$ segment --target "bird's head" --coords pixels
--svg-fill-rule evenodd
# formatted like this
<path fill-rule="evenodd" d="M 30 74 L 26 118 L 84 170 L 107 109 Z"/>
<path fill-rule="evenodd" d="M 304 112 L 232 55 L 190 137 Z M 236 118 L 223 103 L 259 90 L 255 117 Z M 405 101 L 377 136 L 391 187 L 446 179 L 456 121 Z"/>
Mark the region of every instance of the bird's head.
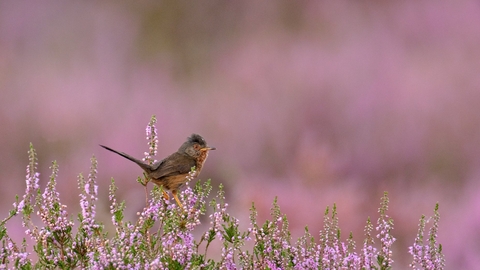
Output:
<path fill-rule="evenodd" d="M 196 158 L 200 156 L 205 153 L 205 154 L 210 150 L 214 150 L 217 148 L 208 146 L 204 138 L 201 136 L 197 134 L 192 134 L 191 136 L 187 138 L 187 141 L 183 143 L 181 147 L 179 148 L 178 152 L 187 154 L 188 155 L 192 157 Z"/>

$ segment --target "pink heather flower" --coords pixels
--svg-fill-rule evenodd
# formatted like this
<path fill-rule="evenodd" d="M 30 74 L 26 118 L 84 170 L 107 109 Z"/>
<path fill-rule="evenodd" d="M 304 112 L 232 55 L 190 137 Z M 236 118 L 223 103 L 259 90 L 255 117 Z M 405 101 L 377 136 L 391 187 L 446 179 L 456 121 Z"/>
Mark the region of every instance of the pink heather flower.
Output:
<path fill-rule="evenodd" d="M 23 196 L 27 196 L 32 195 L 39 189 L 39 183 L 38 185 L 40 173 L 36 172 L 35 172 L 32 174 L 31 175 L 28 167 L 27 169 L 26 190 L 26 194 Z"/>
<path fill-rule="evenodd" d="M 373 268 L 375 261 L 376 248 L 375 248 L 370 245 L 366 245 L 368 244 L 364 243 L 364 247 L 362 249 L 362 256 L 361 261 L 362 259 L 361 265 L 366 269 L 373 269 Z"/>
<path fill-rule="evenodd" d="M 143 160 L 150 164 L 152 164 L 156 162 L 157 161 L 153 158 L 156 156 L 157 152 L 158 141 L 157 130 L 155 126 L 156 120 L 156 118 L 154 114 L 146 128 L 146 138 L 148 142 L 149 148 L 149 152 L 145 152 L 145 157 Z"/>
<path fill-rule="evenodd" d="M 223 240 L 223 234 L 221 233 L 223 230 L 222 224 L 223 224 L 224 219 L 227 215 L 226 210 L 228 206 L 226 203 L 222 205 L 217 203 L 215 209 L 217 210 L 212 214 L 209 216 L 212 221 L 210 222 L 212 226 L 209 229 L 209 231 L 212 230 L 216 233 L 216 237 L 221 240 Z"/>
<path fill-rule="evenodd" d="M 274 262 L 270 261 L 272 260 L 267 259 L 266 262 L 266 263 L 269 268 L 269 269 L 274 270 L 281 270 L 284 268 L 278 267 L 277 266 Z"/>
<path fill-rule="evenodd" d="M 388 205 L 389 201 L 387 192 L 385 192 L 381 202 L 381 206 L 379 209 L 380 216 L 377 221 L 377 225 L 376 229 L 379 233 L 377 234 L 377 238 L 379 239 L 381 244 L 381 248 L 378 256 L 381 256 L 383 259 L 382 263 L 382 267 L 388 268 L 393 264 L 392 253 L 392 246 L 396 239 L 390 234 L 393 229 L 393 220 L 389 218 L 389 216 L 385 213 L 388 209 Z"/>
<path fill-rule="evenodd" d="M 16 208 L 19 210 L 17 211 L 22 211 L 22 209 L 23 209 L 25 205 L 25 201 L 23 200 L 22 200 L 18 203 L 18 207 L 16 202 L 13 203 L 14 208 Z"/>
<path fill-rule="evenodd" d="M 177 235 L 182 241 L 175 242 L 171 247 L 171 249 L 173 252 L 172 260 L 173 259 L 177 261 L 181 264 L 184 265 L 188 263 L 191 259 L 193 255 L 195 245 L 193 239 L 193 235 L 189 233 L 181 232 L 180 231 Z"/>
<path fill-rule="evenodd" d="M 31 143 L 30 148 L 28 152 L 29 156 L 29 164 L 26 170 L 26 188 L 25 193 L 22 200 L 19 204 L 18 211 L 22 211 L 26 204 L 32 205 L 35 197 L 39 188 L 39 179 L 40 173 L 36 172 L 38 163 L 37 164 L 37 159 L 36 152 Z M 24 223 L 27 222 L 28 217 L 24 217 Z"/>
<path fill-rule="evenodd" d="M 368 217 L 367 222 L 367 223 L 364 230 L 365 232 L 365 238 L 362 250 L 361 251 L 361 260 L 360 264 L 363 268 L 368 269 L 373 269 L 373 268 L 375 261 L 375 257 L 374 257 L 377 252 L 376 248 L 373 247 L 374 241 L 371 234 L 373 230 L 373 226 L 369 218 Z"/>
<path fill-rule="evenodd" d="M 235 263 L 234 262 L 234 252 L 233 248 L 224 248 L 226 247 L 222 248 L 222 269 L 232 270 L 236 270 L 237 268 Z"/>
<path fill-rule="evenodd" d="M 163 219 L 165 214 L 166 209 L 165 208 L 162 200 L 158 200 L 154 198 L 153 198 L 149 200 L 149 204 L 142 212 L 138 214 L 140 216 L 136 226 L 136 228 L 138 228 L 142 227 L 144 223 L 148 220 L 150 220 L 154 222 L 158 221 L 159 219 Z M 114 219 L 114 217 L 111 218 Z"/>
<path fill-rule="evenodd" d="M 94 156 L 91 160 L 91 167 L 89 175 L 86 182 L 84 178 L 80 173 L 79 178 L 78 176 L 79 188 L 81 190 L 80 199 L 80 204 L 82 211 L 82 225 L 84 229 L 88 236 L 92 236 L 93 230 L 99 227 L 95 222 L 96 208 L 95 201 L 97 201 L 98 191 L 98 187 L 96 184 L 97 162 Z"/>
<path fill-rule="evenodd" d="M 360 257 L 355 253 L 349 253 L 343 260 L 342 265 L 342 269 L 360 269 Z"/>
<path fill-rule="evenodd" d="M 425 245 L 424 240 L 425 226 L 430 220 L 426 220 L 423 214 L 421 218 L 419 224 L 419 229 L 417 235 L 415 239 L 415 243 L 409 248 L 409 252 L 413 257 L 413 261 L 410 265 L 411 268 L 416 269 L 420 268 L 427 269 L 445 269 L 445 261 L 444 256 L 441 251 L 441 245 L 437 244 L 436 240 L 437 236 L 439 218 L 438 207 L 438 202 L 435 207 L 435 214 L 434 214 L 432 227 L 430 228 L 429 235 L 429 243 Z"/>
<path fill-rule="evenodd" d="M 73 227 L 74 223 L 68 220 L 68 214 L 66 210 L 66 205 L 63 205 L 60 203 L 59 194 L 56 190 L 56 180 L 58 173 L 58 166 L 55 161 L 51 167 L 52 173 L 50 180 L 42 195 L 43 201 L 39 211 L 40 216 L 45 225 L 52 231 L 67 231 Z"/>
<path fill-rule="evenodd" d="M 376 235 L 379 240 L 380 238 L 381 248 L 381 254 L 386 258 L 383 262 L 384 266 L 391 266 L 393 262 L 392 256 L 392 252 L 391 248 L 396 239 L 391 235 L 391 231 L 393 228 L 393 221 L 391 220 L 379 219 L 379 224 L 376 229 L 380 233 Z M 388 215 L 385 215 L 385 218 L 388 218 Z"/>

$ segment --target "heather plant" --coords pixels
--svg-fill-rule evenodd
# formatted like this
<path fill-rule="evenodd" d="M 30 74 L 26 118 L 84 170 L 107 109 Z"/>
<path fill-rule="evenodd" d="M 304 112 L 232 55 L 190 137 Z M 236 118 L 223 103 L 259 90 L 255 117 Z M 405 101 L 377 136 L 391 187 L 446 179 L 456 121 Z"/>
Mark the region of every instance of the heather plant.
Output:
<path fill-rule="evenodd" d="M 224 190 L 221 184 L 216 195 L 209 201 L 212 186 L 210 180 L 193 183 L 194 167 L 180 196 L 184 208 L 180 208 L 176 203 L 165 199 L 160 188 L 156 186 L 149 192 L 146 188 L 148 181 L 145 177 L 137 179 L 146 189 L 146 205 L 134 221 L 124 219 L 125 202 L 119 202 L 116 196 L 117 186 L 112 178 L 109 190 L 111 221 L 115 229 L 113 233 L 105 230 L 103 225 L 96 220 L 96 204 L 98 199 L 97 172 L 97 160 L 92 156 L 90 172 L 86 178 L 81 173 L 78 178 L 81 211 L 75 218 L 67 213 L 66 206 L 61 204 L 56 187 L 59 166 L 54 161 L 51 167 L 52 173 L 43 192 L 39 188 L 40 175 L 37 171 L 37 157 L 34 147 L 30 144 L 25 193 L 21 199 L 17 197 L 9 216 L 0 223 L 0 239 L 1 243 L 0 268 L 33 269 L 253 269 L 391 269 L 393 264 L 392 249 L 395 239 L 392 235 L 394 223 L 387 213 L 389 201 L 386 191 L 381 199 L 376 227 L 367 219 L 363 244 L 358 250 L 351 233 L 342 241 L 336 206 L 326 208 L 322 229 L 316 239 L 306 226 L 303 236 L 294 241 L 291 236 L 287 217 L 282 213 L 275 197 L 271 211 L 271 219 L 259 224 L 257 220 L 257 211 L 253 202 L 250 211 L 249 229 L 243 232 L 239 228 L 240 221 L 229 214 Z M 438 203 L 435 208 L 432 226 L 429 231 L 428 242 L 424 242 L 425 227 L 429 221 L 422 215 L 417 236 L 409 251 L 413 258 L 410 267 L 416 269 L 444 269 L 445 263 L 441 245 L 437 243 L 439 217 Z M 21 243 L 16 243 L 9 237 L 5 224 L 16 216 L 21 216 L 26 237 L 33 239 L 33 249 L 27 246 L 25 238 Z M 145 161 L 153 163 L 158 143 L 155 125 L 156 120 L 153 116 L 147 127 L 147 136 L 149 151 L 145 153 Z M 209 247 L 215 240 L 222 245 L 220 257 L 209 253 Z M 209 225 L 205 232 L 199 233 L 200 218 L 208 214 Z M 197 240 L 193 235 L 201 235 Z"/>

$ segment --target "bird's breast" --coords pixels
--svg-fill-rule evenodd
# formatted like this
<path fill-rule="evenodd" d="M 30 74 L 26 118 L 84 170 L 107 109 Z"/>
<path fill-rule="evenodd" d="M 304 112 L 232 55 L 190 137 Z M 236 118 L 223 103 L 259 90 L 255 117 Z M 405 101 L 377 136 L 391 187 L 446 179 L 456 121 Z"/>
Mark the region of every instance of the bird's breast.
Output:
<path fill-rule="evenodd" d="M 206 160 L 208 156 L 208 151 L 203 151 L 199 156 L 196 161 L 196 175 L 194 176 L 198 176 L 199 175 Z"/>

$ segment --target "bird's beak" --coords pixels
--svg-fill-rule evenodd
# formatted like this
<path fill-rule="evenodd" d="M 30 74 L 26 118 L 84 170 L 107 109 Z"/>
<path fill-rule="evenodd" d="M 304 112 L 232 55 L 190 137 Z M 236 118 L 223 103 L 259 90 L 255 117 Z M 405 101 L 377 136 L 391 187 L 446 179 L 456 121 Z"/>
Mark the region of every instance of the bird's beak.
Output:
<path fill-rule="evenodd" d="M 203 148 L 202 147 L 201 151 L 216 150 L 216 148 L 214 147 L 210 147 L 208 146 Z"/>

